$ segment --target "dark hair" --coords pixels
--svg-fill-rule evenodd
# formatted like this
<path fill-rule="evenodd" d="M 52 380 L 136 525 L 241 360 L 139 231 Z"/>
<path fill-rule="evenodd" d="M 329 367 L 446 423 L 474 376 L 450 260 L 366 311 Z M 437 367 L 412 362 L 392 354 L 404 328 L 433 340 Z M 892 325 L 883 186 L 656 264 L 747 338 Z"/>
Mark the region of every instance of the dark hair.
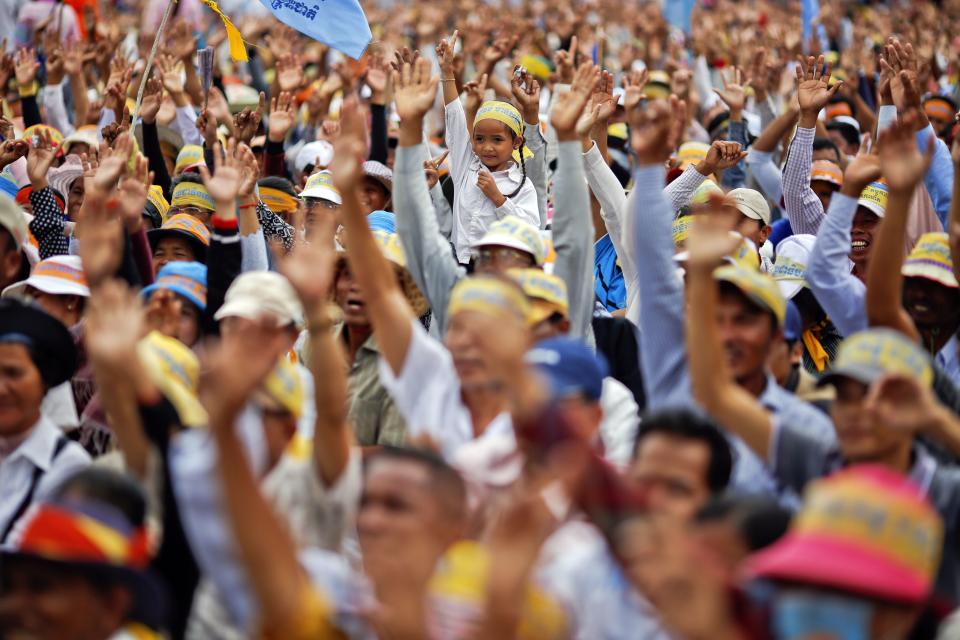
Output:
<path fill-rule="evenodd" d="M 821 150 L 828 149 L 834 152 L 836 156 L 836 161 L 839 162 L 841 156 L 841 152 L 835 143 L 831 139 L 824 137 L 816 137 L 813 142 L 813 153 Z"/>
<path fill-rule="evenodd" d="M 774 543 L 785 534 L 791 522 L 792 512 L 781 505 L 772 498 L 757 496 L 744 496 L 732 494 L 724 494 L 713 498 L 696 514 L 695 519 L 698 523 L 726 520 L 730 520 L 737 529 L 744 544 L 753 553 Z"/>
<path fill-rule="evenodd" d="M 466 501 L 467 495 L 465 483 L 459 473 L 436 453 L 426 449 L 385 445 L 374 453 L 365 459 L 365 467 L 369 467 L 375 461 L 383 459 L 416 464 L 426 470 L 430 477 L 431 490 L 443 502 L 451 517 L 458 519 L 466 517 L 467 508 Z"/>
<path fill-rule="evenodd" d="M 107 504 L 121 512 L 133 527 L 144 526 L 147 510 L 146 497 L 138 484 L 127 475 L 105 468 L 91 466 L 78 471 L 61 482 L 54 491 L 54 497 L 60 499 L 77 497 Z"/>
<path fill-rule="evenodd" d="M 202 178 L 198 172 L 183 172 L 174 177 L 172 177 L 170 191 L 172 193 L 175 187 L 184 182 L 192 182 L 201 184 L 203 183 Z"/>
<path fill-rule="evenodd" d="M 837 131 L 849 145 L 860 145 L 860 134 L 855 127 L 845 122 L 834 122 L 826 123 L 826 129 L 829 131 Z"/>
<path fill-rule="evenodd" d="M 833 104 L 843 103 L 847 105 L 850 109 L 851 115 L 855 116 L 857 112 L 856 105 L 853 100 L 845 96 L 837 94 L 829 99 L 828 104 L 832 105 Z"/>
<path fill-rule="evenodd" d="M 268 176 L 261 179 L 257 183 L 259 187 L 275 189 L 295 198 L 299 198 L 299 194 L 295 190 L 291 181 L 285 178 L 278 176 Z"/>
<path fill-rule="evenodd" d="M 717 494 L 723 491 L 729 484 L 733 465 L 731 449 L 723 433 L 710 419 L 689 409 L 677 408 L 659 410 L 645 414 L 640 425 L 634 447 L 634 458 L 637 453 L 643 440 L 651 434 L 662 434 L 684 439 L 703 442 L 711 452 L 707 472 L 706 482 L 712 493 Z"/>

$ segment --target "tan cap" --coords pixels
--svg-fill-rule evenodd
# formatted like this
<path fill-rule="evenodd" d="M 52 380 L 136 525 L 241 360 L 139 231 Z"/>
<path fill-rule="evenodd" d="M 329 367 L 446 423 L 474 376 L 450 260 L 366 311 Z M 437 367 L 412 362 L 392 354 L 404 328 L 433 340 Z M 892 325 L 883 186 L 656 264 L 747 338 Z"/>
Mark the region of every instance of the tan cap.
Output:
<path fill-rule="evenodd" d="M 279 326 L 292 324 L 301 325 L 303 321 L 303 312 L 301 304 L 292 286 L 287 279 L 278 273 L 266 271 L 254 271 L 244 273 L 237 277 L 226 292 L 224 305 L 217 311 L 214 317 L 218 321 L 228 317 L 241 317 L 253 320 L 260 319 L 264 316 L 271 316 L 277 319 Z"/>
<path fill-rule="evenodd" d="M 24 212 L 16 202 L 15 200 L 6 195 L 0 194 L 0 225 L 10 233 L 14 240 L 17 250 L 21 249 L 28 235 L 28 229 L 26 220 L 24 216 Z"/>
<path fill-rule="evenodd" d="M 726 195 L 730 198 L 733 199 L 738 210 L 747 217 L 756 220 L 760 220 L 766 225 L 770 224 L 771 213 L 768 203 L 762 194 L 755 190 L 746 188 L 739 188 L 731 191 Z"/>

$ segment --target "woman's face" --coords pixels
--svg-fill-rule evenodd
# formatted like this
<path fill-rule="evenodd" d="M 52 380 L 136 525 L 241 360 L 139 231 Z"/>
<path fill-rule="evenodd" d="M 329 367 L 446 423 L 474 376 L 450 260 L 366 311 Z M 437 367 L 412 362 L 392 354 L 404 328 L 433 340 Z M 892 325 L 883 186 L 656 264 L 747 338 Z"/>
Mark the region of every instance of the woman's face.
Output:
<path fill-rule="evenodd" d="M 153 261 L 155 269 L 155 275 L 158 274 L 162 267 L 172 262 L 187 262 L 196 260 L 192 246 L 189 241 L 181 237 L 169 236 L 158 241 L 153 254 Z"/>
<path fill-rule="evenodd" d="M 192 303 L 185 298 L 177 296 L 181 301 L 181 308 L 178 329 L 178 339 L 184 344 L 191 347 L 198 342 L 201 333 L 200 328 L 200 310 Z"/>
<path fill-rule="evenodd" d="M 83 202 L 85 190 L 84 185 L 84 181 L 82 177 L 73 181 L 69 190 L 67 206 L 67 215 L 70 220 L 76 220 Z"/>
<path fill-rule="evenodd" d="M 36 423 L 40 416 L 40 405 L 46 392 L 40 373 L 29 354 L 26 346 L 18 343 L 0 343 L 0 436 L 9 437 L 24 433 Z"/>

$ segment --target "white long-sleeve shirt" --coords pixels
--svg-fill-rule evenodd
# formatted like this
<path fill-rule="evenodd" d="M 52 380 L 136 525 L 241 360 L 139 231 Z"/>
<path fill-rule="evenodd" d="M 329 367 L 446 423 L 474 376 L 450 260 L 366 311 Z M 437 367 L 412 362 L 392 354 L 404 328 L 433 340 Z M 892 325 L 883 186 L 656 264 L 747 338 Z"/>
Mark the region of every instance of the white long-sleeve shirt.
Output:
<path fill-rule="evenodd" d="M 514 164 L 504 171 L 490 172 L 503 195 L 512 194 L 522 183 L 522 187 L 515 197 L 507 198 L 501 207 L 496 207 L 476 184 L 481 170 L 488 171 L 472 149 L 471 136 L 466 124 L 466 116 L 459 100 L 455 100 L 445 106 L 446 130 L 446 140 L 449 151 L 450 174 L 454 182 L 453 229 L 453 239 L 458 261 L 465 265 L 472 256 L 472 245 L 480 240 L 492 223 L 509 215 L 513 215 L 535 227 L 540 228 L 540 215 L 536 190 L 530 178 L 524 178 L 520 166 Z"/>

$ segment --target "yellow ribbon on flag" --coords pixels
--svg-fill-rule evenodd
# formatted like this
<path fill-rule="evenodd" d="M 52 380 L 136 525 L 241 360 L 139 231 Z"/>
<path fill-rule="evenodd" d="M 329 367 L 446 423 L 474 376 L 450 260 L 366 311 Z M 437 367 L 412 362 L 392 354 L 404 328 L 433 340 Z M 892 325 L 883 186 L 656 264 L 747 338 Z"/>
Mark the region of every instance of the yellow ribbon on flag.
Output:
<path fill-rule="evenodd" d="M 248 61 L 248 56 L 243 39 L 239 31 L 226 14 L 225 15 L 214 0 L 201 0 L 204 4 L 220 17 L 226 30 L 230 53 L 231 58 L 236 61 Z"/>

